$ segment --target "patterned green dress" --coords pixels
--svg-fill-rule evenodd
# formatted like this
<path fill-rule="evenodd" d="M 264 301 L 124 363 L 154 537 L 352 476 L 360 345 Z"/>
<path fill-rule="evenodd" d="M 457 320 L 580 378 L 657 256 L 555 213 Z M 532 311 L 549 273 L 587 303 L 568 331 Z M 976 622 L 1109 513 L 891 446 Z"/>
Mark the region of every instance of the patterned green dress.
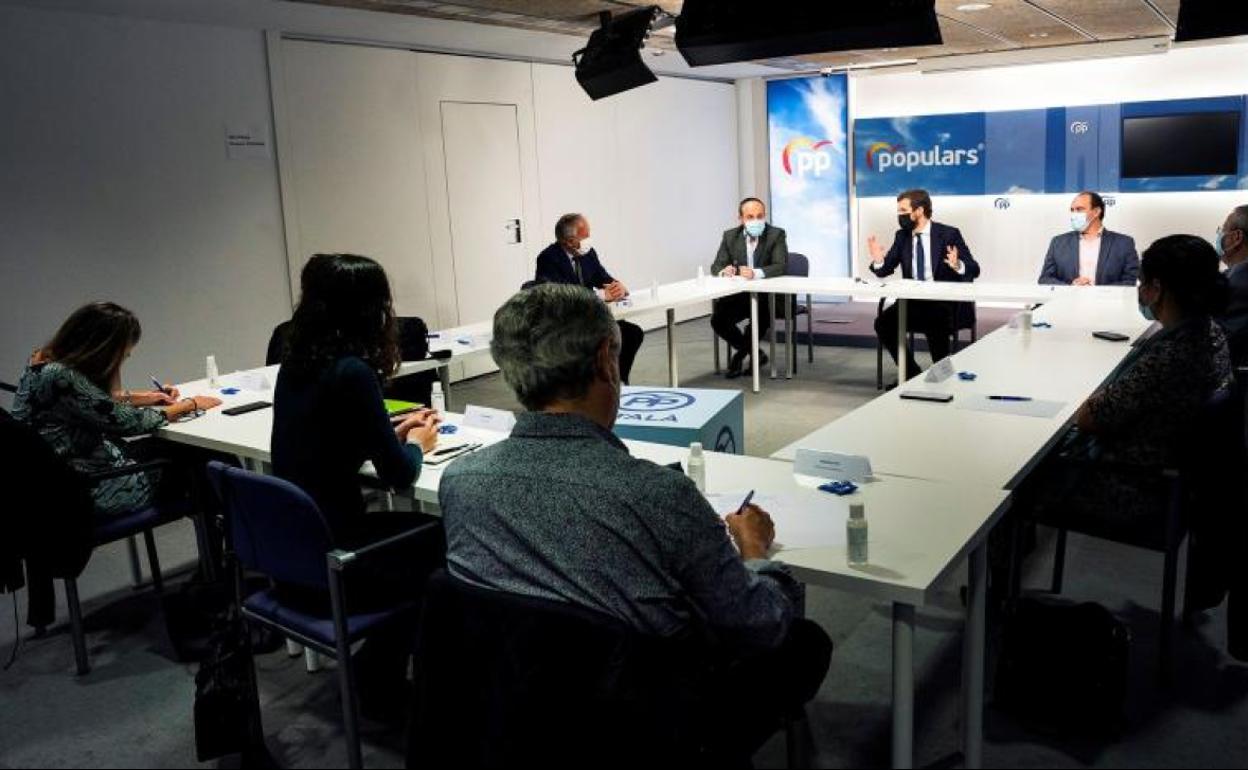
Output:
<path fill-rule="evenodd" d="M 160 410 L 119 403 L 77 371 L 55 362 L 29 365 L 23 373 L 13 407 L 13 415 L 34 428 L 73 467 L 81 472 L 99 471 L 134 464 L 118 442 L 121 438 L 148 434 L 166 424 L 166 418 Z M 156 477 L 147 473 L 105 480 L 92 490 L 96 511 L 103 515 L 117 515 L 149 506 L 153 500 Z"/>

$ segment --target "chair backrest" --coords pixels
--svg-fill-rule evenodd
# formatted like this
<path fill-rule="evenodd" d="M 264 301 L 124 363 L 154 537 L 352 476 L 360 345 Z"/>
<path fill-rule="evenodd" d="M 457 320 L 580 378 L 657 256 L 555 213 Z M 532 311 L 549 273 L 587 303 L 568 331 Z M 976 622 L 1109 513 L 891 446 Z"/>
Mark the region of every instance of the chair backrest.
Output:
<path fill-rule="evenodd" d="M 402 361 L 418 361 L 427 358 L 429 354 L 428 328 L 426 323 L 421 317 L 400 317 L 396 319 L 397 323 Z"/>
<path fill-rule="evenodd" d="M 314 501 L 303 490 L 284 480 L 251 472 L 213 461 L 207 467 L 208 476 L 224 506 L 231 545 L 241 565 L 246 569 L 261 573 L 279 582 L 319 589 L 328 589 L 326 554 L 334 547 L 329 527 Z"/>
<path fill-rule="evenodd" d="M 290 329 L 292 322 L 286 321 L 279 324 L 274 328 L 267 346 L 265 362 L 266 367 L 280 364 L 284 356 Z"/>
<path fill-rule="evenodd" d="M 693 752 L 700 732 L 691 727 L 691 718 L 715 714 L 709 704 L 698 705 L 697 689 L 689 684 L 707 656 L 690 643 L 661 640 L 631 632 L 613 620 L 569 605 L 474 587 L 440 570 L 428 580 L 416 649 L 416 697 L 409 741 L 409 767 L 420 761 L 434 767 L 446 760 L 467 766 L 495 767 L 541 760 L 543 764 L 567 765 L 590 756 L 605 758 L 612 766 Z"/>
<path fill-rule="evenodd" d="M 807 257 L 800 253 L 790 252 L 786 262 L 785 275 L 792 276 L 809 277 L 809 261 Z"/>

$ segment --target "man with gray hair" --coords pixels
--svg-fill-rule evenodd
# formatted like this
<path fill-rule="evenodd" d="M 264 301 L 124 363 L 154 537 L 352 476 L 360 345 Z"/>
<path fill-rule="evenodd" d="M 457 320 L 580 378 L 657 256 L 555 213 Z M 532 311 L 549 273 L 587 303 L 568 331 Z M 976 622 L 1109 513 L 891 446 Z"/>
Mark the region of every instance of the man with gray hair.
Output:
<path fill-rule="evenodd" d="M 556 241 L 541 252 L 537 258 L 535 281 L 539 283 L 550 283 L 578 285 L 591 290 L 607 302 L 616 302 L 628 296 L 627 286 L 612 277 L 603 265 L 590 241 L 590 227 L 588 219 L 582 214 L 572 213 L 561 216 L 555 226 Z M 644 331 L 638 326 L 626 321 L 618 321 L 621 338 L 620 365 L 622 381 L 628 385 L 635 357 L 644 339 Z"/>
<path fill-rule="evenodd" d="M 1242 205 L 1232 210 L 1215 234 L 1214 245 L 1220 258 L 1227 267 L 1226 275 L 1230 289 L 1230 301 L 1224 316 L 1219 319 L 1227 334 L 1231 350 L 1232 361 L 1235 366 L 1248 365 L 1248 205 Z"/>
<path fill-rule="evenodd" d="M 504 378 L 525 407 L 509 439 L 457 461 L 446 470 L 438 492 L 448 544 L 447 569 L 459 579 L 489 589 L 568 604 L 604 615 L 644 634 L 668 638 L 709 631 L 718 641 L 709 657 L 727 658 L 727 670 L 715 678 L 716 695 L 734 717 L 727 740 L 736 750 L 752 753 L 779 724 L 779 717 L 812 699 L 827 670 L 832 642 L 817 625 L 800 617 L 804 588 L 767 554 L 776 534 L 769 515 L 755 505 L 720 518 L 690 480 L 676 470 L 632 457 L 612 431 L 620 404 L 619 334 L 608 308 L 592 294 L 571 286 L 544 284 L 514 295 L 495 315 L 491 350 Z"/>

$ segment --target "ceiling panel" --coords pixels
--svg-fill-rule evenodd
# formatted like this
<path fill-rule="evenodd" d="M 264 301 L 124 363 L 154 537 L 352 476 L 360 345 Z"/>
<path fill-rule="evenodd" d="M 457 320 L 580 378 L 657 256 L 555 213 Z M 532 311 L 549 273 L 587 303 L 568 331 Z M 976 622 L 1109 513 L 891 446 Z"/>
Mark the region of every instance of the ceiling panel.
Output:
<path fill-rule="evenodd" d="M 976 11 L 958 10 L 969 0 L 936 0 L 944 45 L 827 53 L 771 60 L 760 63 L 792 70 L 863 65 L 877 62 L 1013 50 L 1022 48 L 1066 46 L 1092 42 L 1169 35 L 1173 28 L 1153 10 L 1154 6 L 1174 21 L 1180 0 L 1126 0 L 985 0 L 990 7 Z M 304 2 L 435 17 L 587 37 L 597 26 L 597 14 L 603 11 L 619 12 L 649 4 L 639 0 L 430 0 L 294 0 Z M 652 48 L 673 49 L 673 26 L 654 32 L 648 44 Z M 655 0 L 664 10 L 678 15 L 684 0 Z"/>
<path fill-rule="evenodd" d="M 1173 27 L 1160 17 L 1142 0 L 1098 0 L 1094 3 L 1083 0 L 1033 0 L 1036 4 L 1070 21 L 1100 39 L 1110 40 L 1138 37 L 1164 36 L 1173 33 Z M 1177 10 L 1177 1 L 1173 4 Z"/>

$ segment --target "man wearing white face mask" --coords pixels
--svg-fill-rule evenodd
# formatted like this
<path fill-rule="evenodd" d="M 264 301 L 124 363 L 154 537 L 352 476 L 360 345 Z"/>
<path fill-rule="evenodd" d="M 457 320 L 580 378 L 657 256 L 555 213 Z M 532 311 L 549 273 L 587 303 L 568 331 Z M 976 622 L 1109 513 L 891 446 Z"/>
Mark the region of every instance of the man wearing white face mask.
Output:
<path fill-rule="evenodd" d="M 1220 259 L 1227 268 L 1225 274 L 1230 290 L 1230 301 L 1225 313 L 1217 319 L 1228 334 L 1233 364 L 1239 366 L 1248 365 L 1248 205 L 1242 205 L 1232 210 L 1218 229 L 1213 243 Z"/>
<path fill-rule="evenodd" d="M 602 264 L 590 241 L 590 223 L 583 214 L 572 213 L 561 216 L 555 227 L 556 241 L 537 256 L 535 282 L 579 285 L 593 291 L 606 302 L 616 302 L 628 296 L 629 292 L 626 286 L 612 277 Z M 644 331 L 638 326 L 626 321 L 618 321 L 621 337 L 620 365 L 623 383 L 628 384 L 635 357 L 644 339 Z"/>
<path fill-rule="evenodd" d="M 1139 258 L 1133 239 L 1125 235 L 1109 231 L 1104 227 L 1105 205 L 1100 195 L 1091 191 L 1084 191 L 1076 195 L 1070 206 L 1070 231 L 1054 237 L 1050 244 L 1039 280 L 1040 284 L 1081 286 L 1100 285 L 1136 286 L 1139 267 Z"/>
<path fill-rule="evenodd" d="M 737 277 L 754 280 L 784 276 L 788 255 L 785 231 L 767 223 L 765 203 L 753 197 L 744 199 L 739 205 L 739 226 L 727 230 L 723 235 L 711 272 L 722 277 Z M 711 322 L 713 328 L 735 351 L 730 360 L 726 376 L 730 379 L 741 376 L 745 359 L 749 355 L 751 333 L 748 329 L 743 333 L 737 325 L 751 317 L 749 293 L 743 293 L 719 299 L 716 303 Z M 759 339 L 767 333 L 771 321 L 767 313 L 759 312 Z M 767 363 L 766 357 L 760 354 L 760 365 Z"/>

